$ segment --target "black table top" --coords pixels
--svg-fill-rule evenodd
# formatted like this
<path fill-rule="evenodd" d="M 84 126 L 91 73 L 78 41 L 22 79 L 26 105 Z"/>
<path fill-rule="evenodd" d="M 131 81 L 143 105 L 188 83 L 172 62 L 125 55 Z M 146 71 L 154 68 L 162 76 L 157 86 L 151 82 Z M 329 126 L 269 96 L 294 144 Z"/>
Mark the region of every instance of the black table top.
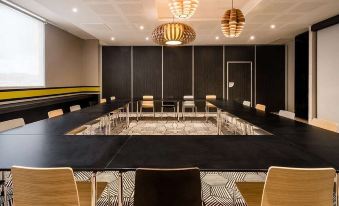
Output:
<path fill-rule="evenodd" d="M 124 100 L 120 101 L 114 101 L 96 105 L 94 106 L 85 108 L 78 111 L 73 112 L 65 114 L 61 116 L 43 120 L 26 125 L 25 126 L 2 133 L 1 134 L 31 135 L 35 134 L 36 135 L 40 134 L 45 135 L 63 135 L 72 130 L 85 124 L 86 123 L 91 121 L 117 109 L 124 106 L 130 102 L 129 100 Z"/>
<path fill-rule="evenodd" d="M 274 135 L 264 136 L 153 136 L 70 136 L 64 135 L 64 133 L 86 122 L 125 105 L 129 101 L 120 101 L 102 104 L 56 118 L 42 121 L 28 125 L 24 127 L 0 134 L 0 169 L 7 170 L 13 165 L 48 167 L 68 166 L 78 170 L 133 170 L 139 167 L 171 168 L 196 166 L 203 170 L 234 171 L 265 171 L 271 166 L 310 167 L 333 167 L 339 171 L 339 134 L 267 113 L 259 112 L 254 109 L 245 107 L 237 103 L 221 100 L 209 101 L 219 108 L 239 117 L 272 133 Z"/>

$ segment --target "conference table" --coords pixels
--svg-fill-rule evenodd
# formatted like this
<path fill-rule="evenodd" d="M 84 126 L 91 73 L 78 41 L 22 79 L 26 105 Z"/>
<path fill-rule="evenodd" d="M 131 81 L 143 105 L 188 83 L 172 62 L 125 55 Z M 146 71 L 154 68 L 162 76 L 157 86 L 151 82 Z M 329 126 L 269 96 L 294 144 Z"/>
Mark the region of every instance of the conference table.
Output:
<path fill-rule="evenodd" d="M 67 132 L 103 115 L 122 107 L 128 107 L 132 100 L 120 100 L 97 105 L 58 117 L 37 122 L 18 128 L 0 134 L 0 171 L 9 170 L 14 165 L 38 167 L 71 167 L 75 170 L 84 171 L 103 171 L 107 170 L 122 171 L 134 170 L 141 167 L 169 168 L 188 167 L 198 167 L 202 170 L 211 171 L 266 171 L 271 165 L 297 167 L 333 167 L 339 171 L 339 134 L 311 126 L 297 121 L 291 120 L 272 114 L 258 111 L 252 108 L 246 107 L 238 103 L 225 100 L 214 100 L 208 101 L 222 111 L 226 111 L 269 132 L 274 135 L 255 135 L 251 136 L 231 135 L 191 136 L 152 136 L 142 135 L 138 136 L 98 135 L 66 135 Z"/>
<path fill-rule="evenodd" d="M 118 196 L 120 205 L 122 205 L 122 180 L 122 173 L 129 171 L 133 171 L 139 168 L 174 168 L 197 167 L 204 171 L 261 172 L 266 172 L 270 166 L 280 166 L 310 168 L 319 167 L 332 167 L 339 171 L 339 134 L 318 128 L 296 121 L 288 119 L 269 113 L 262 112 L 235 102 L 224 100 L 210 100 L 209 102 L 216 106 L 219 114 L 225 112 L 238 117 L 271 133 L 273 135 L 219 135 L 197 136 L 154 136 L 140 135 L 136 136 L 122 135 L 67 135 L 68 132 L 98 118 L 124 107 L 127 114 L 126 123 L 129 124 L 129 108 L 134 100 L 116 100 L 93 106 L 55 118 L 38 121 L 16 129 L 0 133 L 0 172 L 9 171 L 12 166 L 43 167 L 70 167 L 77 171 L 92 171 L 94 180 L 97 172 L 104 171 L 118 171 L 120 184 Z"/>

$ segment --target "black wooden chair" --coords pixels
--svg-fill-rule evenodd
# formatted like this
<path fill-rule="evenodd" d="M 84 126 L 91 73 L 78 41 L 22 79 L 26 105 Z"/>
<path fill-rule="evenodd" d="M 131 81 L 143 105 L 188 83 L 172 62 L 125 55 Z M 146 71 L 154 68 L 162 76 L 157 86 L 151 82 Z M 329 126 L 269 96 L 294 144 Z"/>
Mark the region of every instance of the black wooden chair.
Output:
<path fill-rule="evenodd" d="M 161 109 L 161 118 L 163 115 L 164 108 L 174 109 L 173 110 L 174 114 L 175 112 L 175 117 L 177 117 L 176 108 L 177 107 L 176 102 L 171 99 L 175 99 L 174 98 L 173 96 L 168 96 L 170 97 L 166 97 L 162 102 Z"/>
<path fill-rule="evenodd" d="M 136 171 L 135 188 L 134 202 L 134 206 L 202 206 L 201 186 L 200 173 L 198 168 L 187 168 L 183 169 L 139 169 Z"/>

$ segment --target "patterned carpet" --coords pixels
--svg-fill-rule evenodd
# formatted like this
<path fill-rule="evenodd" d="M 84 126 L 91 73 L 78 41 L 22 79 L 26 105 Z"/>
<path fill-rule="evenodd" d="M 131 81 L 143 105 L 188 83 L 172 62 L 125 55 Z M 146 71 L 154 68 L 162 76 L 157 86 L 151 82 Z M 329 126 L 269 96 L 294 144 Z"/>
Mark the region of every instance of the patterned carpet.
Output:
<path fill-rule="evenodd" d="M 186 113 L 184 121 L 181 117 L 179 122 L 173 113 L 166 113 L 162 114 L 157 112 L 153 118 L 153 113 L 145 113 L 142 118 L 137 121 L 136 114 L 132 113 L 130 116 L 130 123 L 127 128 L 126 122 L 123 118 L 115 122 L 115 124 L 111 123 L 110 129 L 107 129 L 107 127 L 100 127 L 99 123 L 91 127 L 84 125 L 83 126 L 88 128 L 77 135 L 81 135 L 84 134 L 89 135 L 217 135 L 217 127 L 216 114 L 214 113 L 209 114 L 206 122 L 205 113 Z M 239 135 L 239 132 L 234 132 L 234 128 L 231 128 L 224 124 L 221 129 L 221 133 L 225 135 Z M 121 116 L 125 116 L 122 113 Z"/>
<path fill-rule="evenodd" d="M 235 182 L 252 181 L 265 181 L 266 175 L 265 173 L 226 172 L 201 172 L 202 195 L 205 206 L 229 206 L 233 205 L 233 194 L 235 197 L 235 205 L 240 206 L 244 206 L 246 205 L 240 194 L 235 187 Z M 105 206 L 109 205 L 118 206 L 118 198 L 119 172 L 108 172 L 106 171 L 97 173 L 97 182 L 107 182 L 109 183 L 98 201 L 97 205 L 101 206 Z M 135 181 L 135 172 L 126 172 L 122 174 L 123 182 L 123 206 L 133 206 L 133 201 Z M 90 181 L 92 173 L 90 172 L 75 172 L 75 177 L 77 181 Z M 8 174 L 7 183 L 9 198 L 10 200 L 13 194 L 11 176 Z M 3 205 L 3 199 L 1 199 L 1 205 Z"/>

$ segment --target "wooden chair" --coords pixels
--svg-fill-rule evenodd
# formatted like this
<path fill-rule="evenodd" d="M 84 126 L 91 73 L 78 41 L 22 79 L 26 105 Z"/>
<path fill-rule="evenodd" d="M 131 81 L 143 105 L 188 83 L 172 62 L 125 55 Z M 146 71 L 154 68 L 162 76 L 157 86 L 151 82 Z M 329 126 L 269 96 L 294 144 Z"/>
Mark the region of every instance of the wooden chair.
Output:
<path fill-rule="evenodd" d="M 100 104 L 106 103 L 108 101 L 104 98 L 100 99 Z"/>
<path fill-rule="evenodd" d="M 262 104 L 257 104 L 255 108 L 258 110 L 263 111 L 265 112 L 266 110 L 266 106 Z"/>
<path fill-rule="evenodd" d="M 293 168 L 271 167 L 268 172 L 265 183 L 261 182 L 248 182 L 236 183 L 237 187 L 244 198 L 248 206 L 311 206 L 315 205 L 320 206 L 333 206 L 333 195 L 334 179 L 336 176 L 335 170 L 331 168 L 303 169 L 299 168 Z"/>
<path fill-rule="evenodd" d="M 70 111 L 73 112 L 81 110 L 81 106 L 79 105 L 74 105 L 70 107 Z"/>
<path fill-rule="evenodd" d="M 281 110 L 280 110 L 278 114 L 279 116 L 287 118 L 294 120 L 295 118 L 295 113 L 289 111 Z"/>
<path fill-rule="evenodd" d="M 12 169 L 14 202 L 15 206 L 47 206 L 45 205 L 54 206 L 64 205 L 71 206 L 87 206 L 94 205 L 94 185 L 90 182 L 75 182 L 72 168 L 36 168 L 18 167 L 14 166 Z M 108 183 L 102 182 L 97 184 L 97 199 L 101 195 L 107 184 Z"/>
<path fill-rule="evenodd" d="M 326 120 L 314 118 L 310 122 L 311 125 L 314 126 L 324 129 L 334 132 L 339 132 L 339 125 L 337 123 Z"/>
<path fill-rule="evenodd" d="M 251 102 L 249 101 L 245 101 L 247 100 L 243 101 L 243 105 L 246 106 L 251 107 Z"/>
<path fill-rule="evenodd" d="M 48 112 L 48 117 L 51 118 L 63 115 L 63 110 L 62 109 L 59 109 L 55 110 Z"/>
<path fill-rule="evenodd" d="M 23 118 L 18 118 L 16 119 L 9 120 L 1 122 L 0 123 L 0 132 L 2 132 L 16 128 L 20 127 L 25 125 L 25 122 Z"/>
<path fill-rule="evenodd" d="M 196 116 L 197 111 L 197 108 L 195 104 L 194 97 L 195 96 L 189 95 L 185 95 L 183 98 L 184 100 L 182 104 L 182 116 L 185 121 L 185 117 L 184 115 L 186 108 L 191 108 L 193 113 L 194 111 Z"/>
<path fill-rule="evenodd" d="M 138 169 L 136 172 L 135 185 L 134 206 L 189 206 L 202 206 L 201 193 L 201 186 L 200 173 L 198 168 L 188 168 L 186 169 Z"/>
<path fill-rule="evenodd" d="M 206 120 L 206 122 L 208 118 L 208 114 L 210 110 L 211 109 L 215 109 L 216 107 L 216 106 L 208 102 L 207 101 L 210 100 L 216 100 L 217 96 L 216 98 L 216 95 L 206 95 L 206 101 L 205 112 Z"/>
<path fill-rule="evenodd" d="M 153 109 L 153 115 L 155 118 L 155 109 L 154 105 L 153 96 L 148 95 L 144 95 L 146 96 L 143 96 L 143 100 L 141 101 L 140 112 L 140 118 L 142 115 L 142 110 L 145 109 Z"/>
<path fill-rule="evenodd" d="M 164 108 L 173 109 L 173 111 L 175 115 L 176 118 L 177 116 L 176 110 L 177 108 L 176 102 L 171 99 L 175 99 L 174 98 L 173 96 L 169 96 L 163 99 L 166 99 L 162 101 L 161 108 L 161 118 L 163 115 Z"/>

